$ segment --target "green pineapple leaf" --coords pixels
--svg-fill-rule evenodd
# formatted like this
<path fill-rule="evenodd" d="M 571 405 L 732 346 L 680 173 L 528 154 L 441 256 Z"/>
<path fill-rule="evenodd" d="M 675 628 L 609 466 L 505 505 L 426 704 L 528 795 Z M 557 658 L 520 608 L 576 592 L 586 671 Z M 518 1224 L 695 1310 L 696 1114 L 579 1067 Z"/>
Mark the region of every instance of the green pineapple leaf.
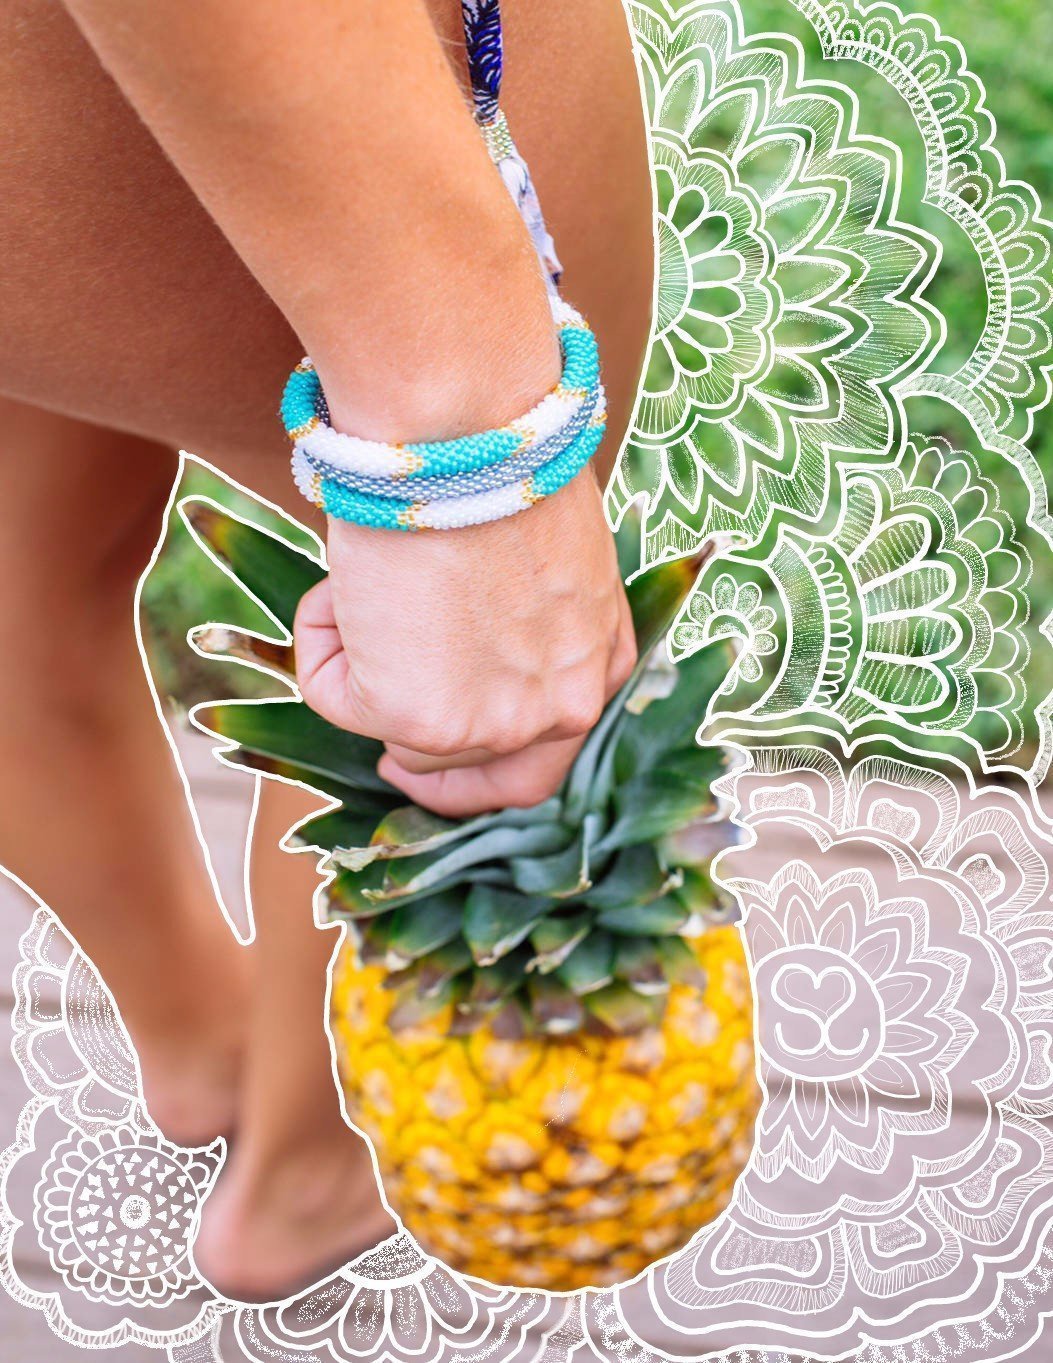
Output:
<path fill-rule="evenodd" d="M 663 863 L 652 844 L 625 847 L 617 853 L 606 874 L 581 896 L 584 902 L 601 909 L 614 909 L 648 903 L 665 894 L 680 881 L 683 873 L 670 871 Z"/>
<path fill-rule="evenodd" d="M 261 602 L 290 635 L 300 598 L 326 576 L 326 570 L 320 561 L 302 552 L 280 537 L 240 519 L 208 500 L 194 498 L 181 502 L 180 511 L 192 535 L 207 546 L 229 569 L 246 590 Z"/>
<path fill-rule="evenodd" d="M 584 995 L 604 987 L 613 980 L 615 938 L 606 930 L 594 928 L 588 937 L 580 942 L 554 972 L 560 980 L 577 995 Z"/>
<path fill-rule="evenodd" d="M 625 937 L 618 940 L 615 950 L 613 972 L 616 979 L 624 981 L 642 994 L 655 994 L 667 992 L 670 983 L 657 945 L 662 938 L 634 937 Z"/>
<path fill-rule="evenodd" d="M 388 860 L 383 896 L 391 900 L 458 883 L 478 876 L 476 869 L 481 863 L 492 862 L 506 864 L 511 858 L 547 854 L 564 848 L 569 835 L 559 823 L 546 822 L 526 827 L 494 826 L 476 837 L 442 850 L 435 857 L 427 853 Z M 506 868 L 501 878 L 508 879 Z"/>
<path fill-rule="evenodd" d="M 519 946 L 490 965 L 474 968 L 470 990 L 461 1005 L 461 1010 L 464 1014 L 491 1012 L 513 993 L 521 983 L 532 955 L 530 948 Z"/>
<path fill-rule="evenodd" d="M 530 1002 L 531 1017 L 536 1026 L 549 1035 L 566 1035 L 580 1030 L 585 1023 L 585 1008 L 581 1000 L 556 978 L 533 974 L 528 977 L 527 991 Z"/>
<path fill-rule="evenodd" d="M 457 982 L 463 985 L 463 976 L 472 963 L 472 957 L 466 943 L 459 937 L 433 951 L 413 964 L 407 974 L 424 999 L 442 994 L 447 986 Z"/>
<path fill-rule="evenodd" d="M 548 856 L 515 857 L 509 862 L 512 884 L 525 895 L 542 895 L 557 899 L 576 897 L 589 888 L 591 848 L 595 837 L 601 829 L 601 820 L 590 815 L 583 820 L 577 839 L 567 848 Z"/>
<path fill-rule="evenodd" d="M 398 906 L 390 916 L 387 944 L 389 958 L 406 965 L 460 938 L 463 918 L 463 901 L 459 895 L 447 893 L 429 897 Z"/>
<path fill-rule="evenodd" d="M 645 996 L 622 981 L 615 982 L 585 996 L 584 1002 L 589 1012 L 611 1031 L 617 1034 L 630 1034 L 656 1024 L 661 1017 L 662 1001 L 658 996 Z"/>
<path fill-rule="evenodd" d="M 683 938 L 675 935 L 661 937 L 654 939 L 655 949 L 666 977 L 672 983 L 687 985 L 701 993 L 706 986 L 706 975 L 694 953 Z"/>
<path fill-rule="evenodd" d="M 469 893 L 464 905 L 464 935 L 476 963 L 481 966 L 492 965 L 527 939 L 534 926 L 543 918 L 549 907 L 544 899 L 533 900 L 487 885 L 476 884 Z"/>
<path fill-rule="evenodd" d="M 602 911 L 598 914 L 597 922 L 615 934 L 632 936 L 673 934 L 679 932 L 689 920 L 690 913 L 672 894 L 649 903 Z"/>
<path fill-rule="evenodd" d="M 543 918 L 530 933 L 530 942 L 535 954 L 527 965 L 527 970 L 536 970 L 541 974 L 549 974 L 558 968 L 587 936 L 594 921 L 592 913 L 587 912 Z"/>
<path fill-rule="evenodd" d="M 346 732 L 329 724 L 299 700 L 291 698 L 265 701 L 237 701 L 202 705 L 195 708 L 191 717 L 196 726 L 237 744 L 244 750 L 296 764 L 311 772 L 330 778 L 355 789 L 393 794 L 395 790 L 376 773 L 376 766 L 383 749 L 379 742 Z"/>
<path fill-rule="evenodd" d="M 373 891 L 382 888 L 384 869 L 382 865 L 371 865 L 360 871 L 339 871 L 324 890 L 324 900 L 330 917 L 341 917 L 356 920 L 374 918 L 390 912 L 390 906 L 376 897 Z"/>

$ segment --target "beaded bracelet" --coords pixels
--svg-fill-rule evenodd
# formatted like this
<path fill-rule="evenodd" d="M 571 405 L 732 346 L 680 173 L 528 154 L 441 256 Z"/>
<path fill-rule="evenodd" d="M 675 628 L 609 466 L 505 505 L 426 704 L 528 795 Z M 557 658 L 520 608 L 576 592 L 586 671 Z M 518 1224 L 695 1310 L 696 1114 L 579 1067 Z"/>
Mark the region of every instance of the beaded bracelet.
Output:
<path fill-rule="evenodd" d="M 294 451 L 300 466 L 348 489 L 380 497 L 411 495 L 418 501 L 444 500 L 489 490 L 534 472 L 561 453 L 588 425 L 604 400 L 602 387 L 590 389 L 564 427 L 533 443 L 526 443 L 503 459 L 481 462 L 475 467 L 443 475 L 431 474 L 419 467 L 397 479 L 364 476 L 324 457 L 322 451 L 336 443 L 331 437 L 337 433 L 319 428 L 319 440 L 296 441 Z M 393 489 L 393 481 L 401 485 Z"/>
<path fill-rule="evenodd" d="M 590 460 L 602 438 L 606 413 L 595 338 L 580 316 L 556 295 L 551 300 L 564 362 L 560 382 L 528 415 L 502 428 L 449 441 L 388 445 L 335 432 L 330 426 L 324 392 L 311 362 L 305 359 L 290 376 L 282 402 L 282 418 L 294 446 L 293 473 L 301 493 L 332 516 L 373 527 L 398 529 L 457 528 L 502 518 L 527 508 L 567 484 Z"/>
<path fill-rule="evenodd" d="M 605 427 L 606 409 L 601 403 L 579 436 L 558 455 L 547 462 L 536 473 L 479 492 L 427 502 L 372 495 L 325 478 L 309 466 L 301 450 L 294 451 L 293 470 L 296 484 L 305 497 L 334 517 L 367 526 L 390 529 L 455 529 L 502 519 L 537 503 L 566 485 L 588 464 L 599 446 Z"/>
<path fill-rule="evenodd" d="M 530 233 L 545 274 L 562 355 L 560 384 L 524 417 L 499 429 L 452 440 L 392 445 L 356 438 L 333 431 L 321 382 L 308 358 L 289 376 L 280 412 L 293 446 L 293 475 L 302 494 L 332 516 L 367 526 L 392 529 L 454 529 L 501 519 L 535 504 L 569 483 L 593 457 L 605 431 L 606 409 L 595 338 L 581 317 L 558 294 L 561 269 L 527 166 L 514 143 L 499 104 L 503 59 L 499 0 L 461 0 L 475 118 L 491 156 Z"/>
<path fill-rule="evenodd" d="M 394 446 L 337 433 L 331 428 L 321 383 L 311 361 L 305 358 L 289 377 L 281 404 L 281 416 L 290 439 L 304 450 L 320 472 L 389 480 L 460 475 L 523 454 L 568 428 L 599 384 L 599 359 L 594 335 L 577 312 L 557 296 L 552 298 L 551 305 L 563 360 L 561 379 L 555 388 L 523 418 L 497 430 L 441 442 L 423 442 Z"/>

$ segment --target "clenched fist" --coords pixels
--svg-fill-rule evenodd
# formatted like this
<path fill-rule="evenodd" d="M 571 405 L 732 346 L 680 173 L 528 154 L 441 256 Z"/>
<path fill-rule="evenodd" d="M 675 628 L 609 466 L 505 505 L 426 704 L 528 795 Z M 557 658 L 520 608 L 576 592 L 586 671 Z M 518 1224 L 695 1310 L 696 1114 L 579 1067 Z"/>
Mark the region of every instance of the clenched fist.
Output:
<path fill-rule="evenodd" d="M 628 677 L 636 657 L 629 612 L 596 479 L 589 468 L 558 494 L 506 520 L 457 531 L 402 533 L 330 521 L 328 543 L 330 576 L 303 597 L 294 628 L 299 683 L 306 702 L 330 722 L 386 743 L 379 772 L 414 801 L 447 816 L 460 817 L 508 806 L 532 806 L 555 792 L 607 700 Z"/>

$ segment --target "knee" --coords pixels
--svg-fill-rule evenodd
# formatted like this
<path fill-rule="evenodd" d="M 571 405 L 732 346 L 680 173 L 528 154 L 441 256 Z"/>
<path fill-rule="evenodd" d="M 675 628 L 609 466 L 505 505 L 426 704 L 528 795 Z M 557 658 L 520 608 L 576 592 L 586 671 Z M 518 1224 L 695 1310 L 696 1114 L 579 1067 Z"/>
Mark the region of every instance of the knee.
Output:
<path fill-rule="evenodd" d="M 4 400 L 0 407 L 0 510 L 4 529 L 0 539 L 0 625 L 19 630 L 22 639 L 42 629 L 77 634 L 81 623 L 97 629 L 115 611 L 131 611 L 136 584 L 161 533 L 164 511 L 178 466 L 174 453 L 143 439 Z"/>

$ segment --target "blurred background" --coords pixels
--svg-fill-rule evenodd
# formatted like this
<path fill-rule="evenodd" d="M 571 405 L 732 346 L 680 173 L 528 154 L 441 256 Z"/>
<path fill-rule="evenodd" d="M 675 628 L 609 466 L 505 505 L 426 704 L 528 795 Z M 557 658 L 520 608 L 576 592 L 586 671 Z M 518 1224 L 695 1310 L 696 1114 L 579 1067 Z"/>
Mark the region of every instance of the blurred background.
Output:
<path fill-rule="evenodd" d="M 971 67 L 985 83 L 999 130 L 998 145 L 1011 177 L 1031 182 L 1048 205 L 1053 198 L 1053 39 L 1047 6 L 1034 0 L 927 0 L 920 5 L 965 46 Z M 143 622 L 151 666 L 160 691 L 182 707 L 220 696 L 267 694 L 267 680 L 245 669 L 199 658 L 185 645 L 187 630 L 207 620 L 223 620 L 250 630 L 268 625 L 217 567 L 206 562 L 177 517 L 172 518 L 159 558 L 143 589 Z M 941 368 L 952 370 L 970 350 L 986 314 L 986 298 L 970 247 L 943 215 L 921 208 L 919 222 L 942 241 L 945 260 L 929 296 L 948 321 L 948 336 Z M 207 831 L 215 832 L 214 848 L 225 849 L 219 875 L 231 903 L 236 901 L 241 872 L 239 839 L 244 837 L 243 793 L 235 778 L 210 761 L 205 743 L 191 771 Z M 903 146 L 905 175 L 904 194 L 916 202 L 920 198 L 921 154 L 916 129 L 903 103 L 881 78 L 853 63 L 827 63 L 821 71 L 855 89 L 866 111 L 866 125 Z M 83 1351 L 52 1336 L 42 1316 L 0 1294 L 0 1336 L 6 1356 L 42 1363 L 73 1363 Z M 813 30 L 788 0 L 745 0 L 742 5 L 748 32 L 776 31 L 794 34 L 805 48 L 814 75 L 822 62 Z M 190 461 L 179 493 L 210 495 L 240 515 L 265 523 L 272 518 L 260 504 Z M 0 1144 L 10 1139 L 26 1093 L 6 1044 L 0 1044 Z M 0 939 L 4 953 L 0 969 L 9 970 L 25 920 L 23 902 L 5 895 L 0 900 Z M 1043 471 L 1053 470 L 1053 429 L 1040 415 L 1031 447 Z M 1027 504 L 1022 483 L 1017 479 L 1004 486 L 1004 502 L 1020 526 L 1026 518 Z M 1052 685 L 1041 648 L 1033 651 L 1029 690 L 1035 697 Z M 128 1345 L 105 1354 L 124 1363 L 141 1363 L 160 1356 L 145 1347 Z M 1025 532 L 1038 566 L 1039 584 L 1050 575 L 1039 537 Z M 946 409 L 940 409 L 929 432 L 968 441 L 964 431 L 940 427 Z M 49 1287 L 49 1266 L 42 1259 L 33 1285 Z M 1039 1344 L 1021 1356 L 1029 1363 L 1050 1357 Z M 10 997 L 0 997 L 0 1016 L 10 1017 Z M 1032 638 L 1037 638 L 1037 620 L 1031 620 Z"/>
<path fill-rule="evenodd" d="M 1011 178 L 1029 181 L 1047 203 L 1053 194 L 1053 52 L 1047 8 L 1028 0 L 929 0 L 926 8 L 946 32 L 963 42 L 972 68 L 988 88 L 988 103 L 998 123 L 997 144 Z M 789 0 L 742 0 L 746 32 L 792 33 L 806 51 L 808 72 L 836 79 L 856 92 L 862 111 L 860 126 L 897 143 L 903 154 L 902 201 L 909 206 L 907 217 L 941 240 L 943 260 L 927 296 L 947 320 L 947 341 L 935 367 L 952 373 L 970 352 L 986 316 L 986 296 L 974 253 L 962 232 L 944 214 L 922 204 L 924 162 L 919 135 L 905 103 L 883 78 L 855 62 L 823 62 L 814 30 Z M 222 694 L 264 694 L 266 680 L 198 659 L 185 645 L 186 629 L 209 618 L 262 627 L 219 570 L 201 563 L 182 524 L 175 521 L 144 593 L 144 622 L 153 667 L 161 691 L 185 705 Z M 1033 586 L 1040 586 L 1048 551 L 1035 533 L 1025 526 L 1029 500 L 1021 477 L 1005 477 L 1005 462 L 985 452 L 958 414 L 946 405 L 914 401 L 910 414 L 913 427 L 976 451 L 982 472 L 997 480 L 1002 503 L 1013 518 L 1036 564 Z M 199 468 L 190 466 L 182 492 L 210 494 L 242 515 L 267 521 L 266 512 Z M 1035 647 L 1041 615 L 1035 608 L 1028 626 L 1033 652 L 1024 678 L 1033 703 L 1053 686 L 1048 647 Z M 1039 414 L 1030 446 L 1043 471 L 1053 469 L 1053 427 Z M 1035 747 L 1036 733 L 1027 731 L 1022 755 L 1027 761 Z"/>

